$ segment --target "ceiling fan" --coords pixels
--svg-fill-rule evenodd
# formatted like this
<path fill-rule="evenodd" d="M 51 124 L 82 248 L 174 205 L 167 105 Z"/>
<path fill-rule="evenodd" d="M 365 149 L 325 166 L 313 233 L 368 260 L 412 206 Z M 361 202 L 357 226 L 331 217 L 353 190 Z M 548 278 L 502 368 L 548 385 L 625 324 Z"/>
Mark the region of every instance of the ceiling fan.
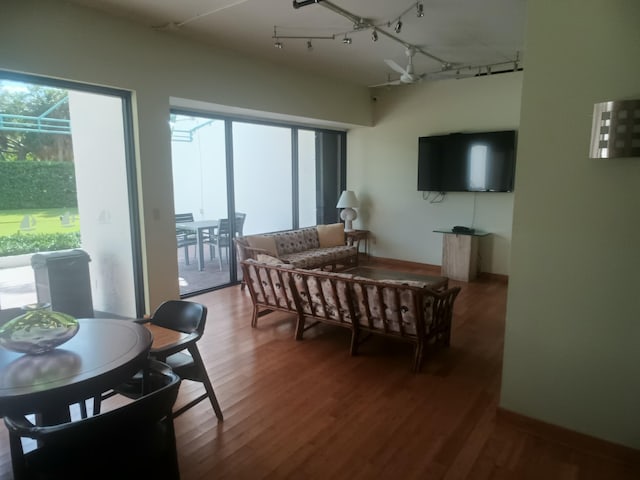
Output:
<path fill-rule="evenodd" d="M 400 78 L 396 80 L 383 83 L 382 84 L 372 85 L 369 87 L 376 87 L 393 85 L 412 84 L 419 82 L 426 77 L 426 73 L 421 74 L 417 74 L 414 72 L 413 61 L 413 57 L 416 53 L 413 48 L 408 48 L 404 51 L 408 58 L 408 63 L 406 68 L 404 68 L 399 65 L 394 60 L 386 59 L 384 61 L 391 69 L 401 74 Z"/>

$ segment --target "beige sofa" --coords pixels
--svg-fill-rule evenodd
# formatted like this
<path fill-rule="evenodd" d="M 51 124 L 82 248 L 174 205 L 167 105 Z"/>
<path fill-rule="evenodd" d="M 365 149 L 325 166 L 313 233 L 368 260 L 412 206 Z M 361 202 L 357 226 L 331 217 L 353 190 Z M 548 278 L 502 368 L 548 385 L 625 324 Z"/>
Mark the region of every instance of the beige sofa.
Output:
<path fill-rule="evenodd" d="M 388 336 L 414 344 L 413 372 L 419 371 L 423 360 L 425 347 L 430 344 L 440 343 L 449 346 L 454 301 L 461 287 L 445 288 L 433 291 L 428 285 L 416 282 L 392 280 L 372 280 L 345 273 L 298 269 L 289 264 L 272 265 L 249 259 L 241 262 L 244 278 L 249 288 L 254 306 L 251 324 L 255 328 L 259 317 L 273 310 L 296 313 L 296 339 L 301 340 L 305 331 L 320 322 L 347 328 L 351 331 L 351 354 L 356 355 L 364 333 Z"/>
<path fill-rule="evenodd" d="M 358 261 L 358 244 L 346 244 L 343 223 L 327 225 L 320 225 L 294 230 L 258 235 L 245 236 L 235 239 L 236 246 L 240 260 L 251 258 L 265 262 L 277 264 L 286 263 L 298 268 L 317 268 L 330 267 L 335 270 L 338 266 L 349 267 L 357 265 Z"/>

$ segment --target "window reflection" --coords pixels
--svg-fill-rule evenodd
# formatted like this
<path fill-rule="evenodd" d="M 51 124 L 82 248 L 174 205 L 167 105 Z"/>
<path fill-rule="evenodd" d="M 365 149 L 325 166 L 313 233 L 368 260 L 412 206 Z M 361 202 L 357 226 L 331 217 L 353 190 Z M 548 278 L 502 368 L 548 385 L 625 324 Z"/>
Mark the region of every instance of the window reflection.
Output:
<path fill-rule="evenodd" d="M 487 178 L 488 146 L 486 145 L 475 144 L 470 147 L 468 161 L 468 184 L 470 190 L 487 190 Z"/>

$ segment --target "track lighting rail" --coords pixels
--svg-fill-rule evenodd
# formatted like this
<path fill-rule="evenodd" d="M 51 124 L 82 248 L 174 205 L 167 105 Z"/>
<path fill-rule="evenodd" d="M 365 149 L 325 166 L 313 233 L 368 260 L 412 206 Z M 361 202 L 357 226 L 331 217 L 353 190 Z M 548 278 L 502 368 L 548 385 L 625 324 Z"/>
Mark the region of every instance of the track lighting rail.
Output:
<path fill-rule="evenodd" d="M 321 0 L 307 0 L 299 1 L 293 0 L 293 8 L 296 9 L 315 3 L 319 3 L 323 1 Z"/>
<path fill-rule="evenodd" d="M 354 31 L 371 29 L 402 45 L 405 49 L 409 49 L 421 54 L 444 65 L 449 65 L 450 63 L 426 51 L 419 46 L 408 43 L 395 35 L 385 30 L 383 27 L 389 27 L 392 22 L 385 22 L 380 25 L 376 25 L 369 20 L 358 16 L 327 0 L 307 0 L 299 1 L 293 0 L 293 7 L 296 9 L 313 4 L 318 4 L 346 18 L 352 22 L 354 26 Z M 417 2 L 413 4 L 397 17 L 394 22 L 396 25 L 401 25 L 401 18 L 411 10 L 416 7 L 420 13 L 422 11 L 418 6 L 422 2 Z M 278 38 L 285 38 L 281 36 Z"/>
<path fill-rule="evenodd" d="M 330 39 L 335 40 L 337 36 L 345 35 L 342 43 L 351 45 L 352 41 L 347 35 L 351 33 L 366 30 L 371 30 L 371 37 L 374 42 L 378 40 L 379 35 L 383 35 L 389 39 L 403 46 L 407 52 L 418 53 L 441 64 L 441 71 L 429 73 L 437 77 L 438 73 L 455 71 L 460 72 L 464 70 L 468 71 L 477 70 L 479 75 L 485 74 L 490 76 L 492 68 L 513 65 L 514 72 L 523 69 L 517 52 L 515 59 L 497 63 L 479 65 L 461 64 L 450 62 L 430 53 L 419 46 L 405 41 L 386 29 L 392 29 L 396 34 L 400 33 L 402 26 L 402 18 L 415 8 L 417 17 L 424 17 L 424 6 L 421 0 L 413 3 L 395 18 L 391 20 L 376 24 L 369 19 L 356 15 L 328 0 L 293 0 L 293 8 L 296 9 L 313 4 L 317 4 L 351 21 L 353 25 L 353 30 L 323 37 L 311 36 L 288 36 L 276 35 L 274 26 L 274 37 L 276 41 L 276 46 L 281 47 L 280 39 Z"/>

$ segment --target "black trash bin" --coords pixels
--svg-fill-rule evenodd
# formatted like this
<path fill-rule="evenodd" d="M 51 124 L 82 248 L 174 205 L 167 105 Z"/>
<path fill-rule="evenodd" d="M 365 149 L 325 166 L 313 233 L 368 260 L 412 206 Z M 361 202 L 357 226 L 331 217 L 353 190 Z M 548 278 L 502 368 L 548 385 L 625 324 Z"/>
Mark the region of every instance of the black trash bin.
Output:
<path fill-rule="evenodd" d="M 94 316 L 89 269 L 90 257 L 85 251 L 78 249 L 33 254 L 31 258 L 31 263 L 34 270 L 38 302 L 50 303 L 52 310 L 69 314 L 77 318 L 90 318 Z"/>

